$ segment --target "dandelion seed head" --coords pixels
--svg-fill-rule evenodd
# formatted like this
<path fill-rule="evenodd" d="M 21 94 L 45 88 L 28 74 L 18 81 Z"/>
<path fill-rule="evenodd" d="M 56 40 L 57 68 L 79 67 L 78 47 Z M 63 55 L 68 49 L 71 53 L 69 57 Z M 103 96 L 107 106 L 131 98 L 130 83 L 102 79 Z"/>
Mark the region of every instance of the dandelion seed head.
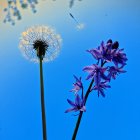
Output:
<path fill-rule="evenodd" d="M 39 62 L 39 57 L 42 57 L 43 62 L 46 62 L 51 61 L 55 59 L 59 53 L 61 48 L 61 44 L 62 40 L 60 35 L 55 33 L 54 29 L 51 28 L 47 26 L 33 26 L 29 28 L 26 31 L 22 32 L 20 40 L 19 47 L 22 53 L 25 57 L 31 61 L 35 62 Z"/>

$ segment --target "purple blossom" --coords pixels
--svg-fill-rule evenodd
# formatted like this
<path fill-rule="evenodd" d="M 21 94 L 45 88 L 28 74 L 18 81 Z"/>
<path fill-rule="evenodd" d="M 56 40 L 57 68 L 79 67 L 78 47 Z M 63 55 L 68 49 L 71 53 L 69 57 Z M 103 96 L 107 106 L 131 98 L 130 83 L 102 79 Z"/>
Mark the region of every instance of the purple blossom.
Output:
<path fill-rule="evenodd" d="M 108 68 L 103 68 L 95 64 L 92 64 L 94 65 L 84 67 L 83 71 L 85 71 L 89 73 L 89 74 L 86 79 L 89 80 L 87 79 L 94 78 L 95 82 L 96 86 L 97 85 L 101 82 L 101 79 L 108 80 L 109 80 L 107 76 L 104 74 L 107 69 Z"/>
<path fill-rule="evenodd" d="M 127 61 L 126 55 L 123 51 L 123 49 L 119 49 L 119 45 L 118 41 L 113 42 L 110 38 L 105 44 L 103 41 L 102 41 L 99 47 L 94 49 L 88 50 L 86 51 L 88 52 L 98 61 L 97 63 L 90 66 L 86 66 L 83 70 L 89 73 L 87 79 L 94 78 L 95 84 L 94 89 L 97 90 L 99 95 L 100 93 L 104 96 L 103 88 L 104 89 L 109 87 L 111 87 L 107 85 L 107 82 L 110 82 L 111 78 L 115 79 L 118 74 L 126 72 L 126 71 L 123 70 L 124 65 L 126 65 L 126 61 Z M 105 68 L 106 67 L 103 67 L 106 62 L 112 62 L 116 65 L 114 66 L 109 66 Z M 102 66 L 98 66 L 99 63 Z M 108 76 L 107 74 L 108 71 Z M 120 64 L 120 68 L 119 66 Z M 102 81 L 103 80 L 105 81 Z"/>
<path fill-rule="evenodd" d="M 113 53 L 114 55 L 114 50 L 112 50 L 112 44 L 113 43 L 109 42 L 106 44 L 102 41 L 101 45 L 100 45 L 102 56 L 102 60 L 104 60 L 108 62 L 110 62 L 112 59 Z"/>
<path fill-rule="evenodd" d="M 105 82 L 101 82 L 97 85 L 96 85 L 91 89 L 93 90 L 97 90 L 98 92 L 98 98 L 100 94 L 104 97 L 105 97 L 104 90 L 104 89 L 109 88 L 110 88 L 109 84 L 108 86 L 106 80 Z"/>
<path fill-rule="evenodd" d="M 72 100 L 67 99 L 68 103 L 73 107 L 68 109 L 64 112 L 67 113 L 73 111 L 77 112 L 75 111 L 81 111 L 85 112 L 86 111 L 85 104 L 85 98 L 81 99 L 83 98 L 79 98 L 81 97 L 77 94 L 76 93 L 75 102 L 71 101 Z"/>
<path fill-rule="evenodd" d="M 75 81 L 77 82 L 73 83 L 74 88 L 71 90 L 69 91 L 72 92 L 76 93 L 83 88 L 83 85 L 81 81 L 81 77 L 78 79 L 74 74 L 74 78 L 77 80 Z"/>
<path fill-rule="evenodd" d="M 102 57 L 100 48 L 99 47 L 96 49 L 87 50 L 87 52 L 88 52 L 97 60 L 101 59 Z"/>
<path fill-rule="evenodd" d="M 122 67 L 113 66 L 109 67 L 108 72 L 109 72 L 108 77 L 109 79 L 114 78 L 112 79 L 116 79 L 116 76 L 121 73 L 125 73 L 127 71 L 123 70 L 124 65 L 120 66 Z"/>
<path fill-rule="evenodd" d="M 115 50 L 115 52 L 112 60 L 117 67 L 119 65 L 117 64 L 126 65 L 126 61 L 128 60 L 125 53 L 122 51 L 125 49 L 118 49 L 120 50 Z"/>
<path fill-rule="evenodd" d="M 110 39 L 105 43 L 102 41 L 99 47 L 94 49 L 88 50 L 86 51 L 89 52 L 97 61 L 97 63 L 83 68 L 83 71 L 88 72 L 88 75 L 86 79 L 92 79 L 92 80 L 89 86 L 85 95 L 87 101 L 87 98 L 89 94 L 92 90 L 96 90 L 98 93 L 98 98 L 101 94 L 104 98 L 105 96 L 104 90 L 111 87 L 108 84 L 111 79 L 116 79 L 116 76 L 119 74 L 127 72 L 124 70 L 123 69 L 126 64 L 127 59 L 126 54 L 122 51 L 125 49 L 119 49 L 119 43 L 116 41 L 114 42 Z M 81 78 L 82 77 L 78 78 L 75 76 L 73 77 L 77 80 L 76 81 L 73 85 L 74 86 L 72 90 L 70 91 L 75 93 L 75 100 L 74 102 L 68 99 L 67 100 L 68 102 L 72 107 L 66 110 L 65 113 L 67 113 L 73 111 L 80 111 L 84 112 L 86 111 L 85 104 L 85 99 L 84 95 L 83 86 L 81 79 Z M 80 97 L 77 93 L 77 92 L 82 89 L 82 93 Z M 108 64 L 108 66 L 103 66 L 106 64 Z"/>
<path fill-rule="evenodd" d="M 115 51 L 116 50 L 112 48 L 116 48 L 118 44 L 117 43 L 119 42 L 114 42 L 113 44 L 111 39 L 109 40 L 108 40 L 106 44 L 102 41 L 99 47 L 95 49 L 87 50 L 87 52 L 91 53 L 93 57 L 97 60 L 101 60 L 100 59 L 103 61 L 107 61 L 108 62 L 112 61 L 113 56 Z"/>

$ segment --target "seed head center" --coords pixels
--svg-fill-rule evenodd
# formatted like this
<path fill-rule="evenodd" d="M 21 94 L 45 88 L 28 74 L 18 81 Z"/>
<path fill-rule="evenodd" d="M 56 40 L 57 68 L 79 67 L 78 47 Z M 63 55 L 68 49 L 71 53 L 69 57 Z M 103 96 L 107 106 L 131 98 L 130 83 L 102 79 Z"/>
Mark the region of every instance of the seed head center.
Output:
<path fill-rule="evenodd" d="M 34 49 L 37 51 L 37 55 L 38 57 L 43 59 L 45 55 L 47 48 L 48 50 L 48 45 L 46 41 L 40 40 L 36 40 L 33 45 Z"/>

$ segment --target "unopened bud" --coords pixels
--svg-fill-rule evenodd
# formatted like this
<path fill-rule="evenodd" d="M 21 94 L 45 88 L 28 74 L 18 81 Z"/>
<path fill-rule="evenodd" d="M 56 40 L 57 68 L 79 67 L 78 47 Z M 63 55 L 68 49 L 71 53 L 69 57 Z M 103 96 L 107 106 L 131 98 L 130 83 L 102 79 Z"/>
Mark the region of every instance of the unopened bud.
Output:
<path fill-rule="evenodd" d="M 119 45 L 118 41 L 115 41 L 112 46 L 112 49 L 116 49 L 120 46 Z"/>

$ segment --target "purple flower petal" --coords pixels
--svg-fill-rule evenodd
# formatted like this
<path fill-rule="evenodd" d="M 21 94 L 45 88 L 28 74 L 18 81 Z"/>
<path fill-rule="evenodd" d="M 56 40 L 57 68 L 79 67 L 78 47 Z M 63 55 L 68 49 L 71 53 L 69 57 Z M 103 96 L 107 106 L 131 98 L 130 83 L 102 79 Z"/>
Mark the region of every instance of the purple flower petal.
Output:
<path fill-rule="evenodd" d="M 66 113 L 71 112 L 76 110 L 76 108 L 71 108 L 69 109 L 68 109 L 64 112 Z"/>
<path fill-rule="evenodd" d="M 125 49 L 120 49 L 116 51 L 113 57 L 112 61 L 114 62 L 115 66 L 118 66 L 118 64 L 125 65 L 127 60 L 128 60 L 125 53 L 122 51 Z"/>
<path fill-rule="evenodd" d="M 68 103 L 72 106 L 75 107 L 75 103 L 68 99 L 67 98 Z"/>
<path fill-rule="evenodd" d="M 108 86 L 106 80 L 105 82 L 100 82 L 99 85 L 95 85 L 92 89 L 93 90 L 97 90 L 98 92 L 98 97 L 100 94 L 104 97 L 105 97 L 104 90 L 104 89 L 109 88 L 110 88 L 109 84 Z"/>
<path fill-rule="evenodd" d="M 109 67 L 108 72 L 109 72 L 108 77 L 108 78 L 112 79 L 110 78 L 116 79 L 116 77 L 118 74 L 125 73 L 127 71 L 123 70 L 124 65 L 120 66 L 122 67 L 114 66 Z"/>
<path fill-rule="evenodd" d="M 83 67 L 85 68 L 82 70 L 90 73 L 94 71 L 96 67 L 94 66 L 96 65 L 92 65 L 90 66 Z"/>
<path fill-rule="evenodd" d="M 84 69 L 83 70 L 89 73 L 89 74 L 86 79 L 89 80 L 87 79 L 94 78 L 96 84 L 98 84 L 101 80 L 101 78 L 105 80 L 109 80 L 107 76 L 104 74 L 107 69 L 108 68 L 103 68 L 99 66 L 94 64 L 94 65 L 84 67 Z"/>
<path fill-rule="evenodd" d="M 99 91 L 102 96 L 105 97 L 105 95 L 103 89 L 102 89 Z M 98 96 L 99 98 L 99 95 Z"/>
<path fill-rule="evenodd" d="M 78 94 L 76 95 L 75 104 L 80 106 L 81 102 L 80 96 Z"/>
<path fill-rule="evenodd" d="M 87 77 L 86 80 L 91 79 L 94 75 L 94 73 L 90 73 Z"/>
<path fill-rule="evenodd" d="M 86 107 L 84 106 L 79 110 L 85 112 L 86 112 Z"/>

